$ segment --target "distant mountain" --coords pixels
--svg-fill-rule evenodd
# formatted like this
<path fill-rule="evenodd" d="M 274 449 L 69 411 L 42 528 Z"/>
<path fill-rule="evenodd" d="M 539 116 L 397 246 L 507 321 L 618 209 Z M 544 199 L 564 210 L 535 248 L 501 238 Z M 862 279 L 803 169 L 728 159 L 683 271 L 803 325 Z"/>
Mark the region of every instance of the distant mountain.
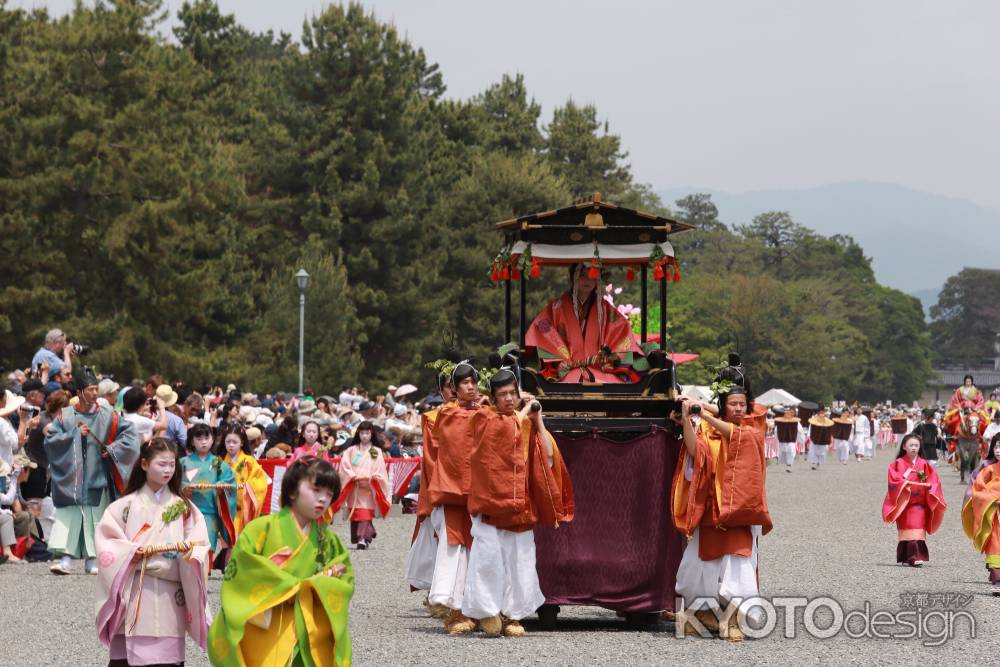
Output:
<path fill-rule="evenodd" d="M 947 278 L 965 267 L 1000 268 L 1000 211 L 982 207 L 966 200 L 930 194 L 891 184 L 859 181 L 836 183 L 812 188 L 789 190 L 769 190 L 734 194 L 706 188 L 691 187 L 664 189 L 657 192 L 668 206 L 673 207 L 675 200 L 695 192 L 710 193 L 725 223 L 748 223 L 758 213 L 774 210 L 788 211 L 797 222 L 827 236 L 839 233 L 853 236 L 871 260 L 878 282 L 917 296 L 927 308 L 936 303 L 938 293 Z"/>

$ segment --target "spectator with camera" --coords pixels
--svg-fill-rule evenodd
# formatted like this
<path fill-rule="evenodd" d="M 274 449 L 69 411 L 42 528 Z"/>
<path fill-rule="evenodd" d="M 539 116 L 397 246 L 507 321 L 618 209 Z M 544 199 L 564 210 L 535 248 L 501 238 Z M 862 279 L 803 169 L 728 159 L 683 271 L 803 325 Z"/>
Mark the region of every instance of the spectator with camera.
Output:
<path fill-rule="evenodd" d="M 31 368 L 34 373 L 40 373 L 40 366 L 46 363 L 51 377 L 55 375 L 65 368 L 69 370 L 70 377 L 72 373 L 72 363 L 71 358 L 73 354 L 81 354 L 87 351 L 86 346 L 80 346 L 67 341 L 66 334 L 59 329 L 52 329 L 46 334 L 44 345 L 37 351 L 32 359 Z"/>
<path fill-rule="evenodd" d="M 20 446 L 19 438 L 9 418 L 16 413 L 24 402 L 24 398 L 16 395 L 5 386 L 0 393 L 0 460 L 12 466 L 14 453 Z"/>
<path fill-rule="evenodd" d="M 162 408 L 162 401 L 155 397 L 148 399 L 143 389 L 136 387 L 129 388 L 123 397 L 123 404 L 124 418 L 133 424 L 136 430 L 140 443 L 148 442 L 154 437 L 161 437 L 167 431 L 168 419 L 166 411 Z M 155 414 L 157 418 L 151 418 Z"/>

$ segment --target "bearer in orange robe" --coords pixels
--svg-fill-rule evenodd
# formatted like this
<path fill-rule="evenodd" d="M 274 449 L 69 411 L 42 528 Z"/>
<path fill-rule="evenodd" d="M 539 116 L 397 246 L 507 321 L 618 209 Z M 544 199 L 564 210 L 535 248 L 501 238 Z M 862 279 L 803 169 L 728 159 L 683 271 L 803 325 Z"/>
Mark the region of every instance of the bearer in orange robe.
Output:
<path fill-rule="evenodd" d="M 441 406 L 423 413 L 422 418 L 422 454 L 415 528 L 405 567 L 406 579 L 412 590 L 430 590 L 432 582 L 438 543 L 438 537 L 434 527 L 429 519 L 433 509 L 430 498 L 429 485 L 433 477 L 438 450 L 433 431 L 439 414 L 444 408 L 454 404 L 455 395 L 451 382 L 452 362 L 447 362 L 441 368 L 438 375 L 438 387 L 444 402 Z M 430 605 L 429 599 L 425 602 L 430 608 L 431 615 L 437 618 L 443 618 L 447 613 L 447 608 L 442 605 Z"/>
<path fill-rule="evenodd" d="M 442 605 L 450 609 L 445 618 L 445 627 L 449 634 L 466 634 L 475 630 L 475 622 L 461 613 L 465 584 L 469 550 L 472 545 L 471 522 L 467 506 L 471 480 L 470 459 L 473 443 L 473 418 L 480 407 L 478 385 L 479 373 L 469 362 L 461 362 L 455 366 L 451 378 L 458 400 L 453 404 L 445 406 L 439 412 L 432 431 L 432 437 L 437 446 L 437 454 L 428 488 L 430 502 L 433 508 L 430 516 L 431 524 L 438 536 L 438 545 L 429 596 L 430 605 Z"/>
<path fill-rule="evenodd" d="M 685 632 L 700 631 L 699 625 L 732 641 L 742 640 L 739 621 L 760 611 L 748 604 L 759 595 L 757 572 L 757 539 L 772 528 L 766 500 L 764 442 L 766 427 L 766 410 L 760 406 L 754 406 L 750 386 L 737 355 L 730 355 L 730 366 L 722 371 L 717 381 L 722 385 L 717 404 L 699 403 L 682 399 L 685 450 L 679 459 L 672 490 L 674 526 L 689 538 L 677 573 L 676 592 L 684 598 L 685 611 L 677 614 L 677 622 L 685 624 Z M 701 406 L 701 420 L 696 429 L 691 418 L 691 407 L 696 404 Z M 729 602 L 741 600 L 738 610 L 730 608 Z"/>
<path fill-rule="evenodd" d="M 526 333 L 525 346 L 535 349 L 543 366 L 542 373 L 548 379 L 578 383 L 583 381 L 609 383 L 633 382 L 639 379 L 628 367 L 641 352 L 633 337 L 630 324 L 612 305 L 601 296 L 599 270 L 576 264 L 570 267 L 571 288 L 544 308 L 534 320 Z"/>
<path fill-rule="evenodd" d="M 462 614 L 480 621 L 480 628 L 489 636 L 521 636 L 525 634 L 519 620 L 532 613 L 545 602 L 536 571 L 535 548 L 533 529 L 537 522 L 552 526 L 573 520 L 572 481 L 553 438 L 546 430 L 539 404 L 531 400 L 518 412 L 520 394 L 516 373 L 504 367 L 490 379 L 491 407 L 480 410 L 474 417 L 475 443 L 471 457 L 472 479 L 469 502 L 474 540 L 470 554 Z"/>

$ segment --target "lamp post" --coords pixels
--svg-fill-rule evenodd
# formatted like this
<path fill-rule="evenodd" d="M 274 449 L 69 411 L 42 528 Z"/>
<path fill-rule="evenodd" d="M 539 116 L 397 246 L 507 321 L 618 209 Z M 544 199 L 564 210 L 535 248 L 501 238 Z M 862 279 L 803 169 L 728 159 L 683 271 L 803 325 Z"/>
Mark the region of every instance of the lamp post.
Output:
<path fill-rule="evenodd" d="M 299 291 L 300 330 L 299 331 L 299 363 L 298 386 L 298 393 L 301 397 L 303 393 L 304 363 L 304 319 L 305 297 L 305 291 L 308 286 L 310 277 L 303 267 L 295 275 Z"/>

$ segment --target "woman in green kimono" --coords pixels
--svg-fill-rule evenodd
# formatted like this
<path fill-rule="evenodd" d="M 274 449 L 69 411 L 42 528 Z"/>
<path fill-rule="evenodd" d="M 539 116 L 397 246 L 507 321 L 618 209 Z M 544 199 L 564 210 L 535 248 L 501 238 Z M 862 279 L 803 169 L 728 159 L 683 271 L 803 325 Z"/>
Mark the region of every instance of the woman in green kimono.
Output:
<path fill-rule="evenodd" d="M 285 473 L 281 487 L 281 511 L 259 517 L 248 524 L 239 537 L 225 572 L 221 592 L 221 608 L 209 632 L 209 656 L 213 665 L 232 666 L 283 665 L 329 667 L 351 665 L 351 643 L 348 627 L 348 606 L 354 590 L 354 574 L 347 551 L 331 529 L 319 522 L 341 490 L 337 473 L 329 463 L 312 457 L 303 457 L 292 464 Z"/>
<path fill-rule="evenodd" d="M 187 442 L 189 454 L 182 459 L 183 476 L 182 480 L 184 492 L 204 516 L 208 530 L 211 553 L 218 556 L 220 549 L 230 548 L 235 542 L 235 529 L 233 519 L 235 515 L 237 483 L 233 470 L 223 459 L 211 453 L 213 438 L 210 428 L 204 424 L 196 424 L 188 431 Z M 218 544 L 220 535 L 224 544 Z"/>

